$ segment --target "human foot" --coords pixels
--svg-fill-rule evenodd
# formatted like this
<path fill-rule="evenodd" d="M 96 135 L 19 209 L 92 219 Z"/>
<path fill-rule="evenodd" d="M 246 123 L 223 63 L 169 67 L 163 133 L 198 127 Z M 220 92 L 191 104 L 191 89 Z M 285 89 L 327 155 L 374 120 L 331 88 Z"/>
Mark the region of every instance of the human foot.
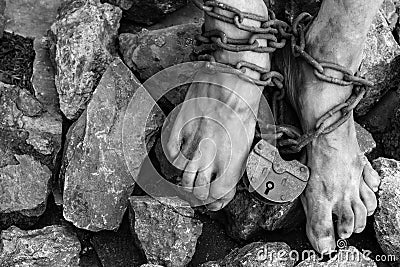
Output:
<path fill-rule="evenodd" d="M 337 230 L 339 237 L 344 239 L 350 237 L 352 233 L 359 233 L 365 228 L 367 215 L 372 215 L 377 205 L 375 194 L 379 184 L 379 177 L 361 152 L 357 141 L 353 117 L 331 133 L 320 136 L 307 146 L 308 165 L 311 170 L 311 177 L 302 198 L 303 205 L 307 219 L 306 229 L 308 238 L 315 249 L 322 254 L 335 249 L 335 234 L 333 220 L 333 213 L 338 217 Z M 332 62 L 346 67 L 354 73 L 357 69 L 361 61 L 361 55 L 367 32 L 382 1 L 369 0 L 362 2 L 354 0 L 324 0 L 317 17 L 310 27 L 306 37 L 306 51 L 319 62 Z M 314 130 L 318 119 L 332 108 L 348 99 L 351 95 L 352 87 L 344 87 L 321 81 L 314 74 L 312 67 L 306 62 L 295 63 L 291 61 L 286 63 L 292 69 L 285 71 L 290 77 L 288 86 L 292 101 L 300 116 L 304 133 Z M 344 75 L 331 69 L 325 69 L 325 74 L 341 79 Z M 336 115 L 329 119 L 328 124 L 338 119 Z"/>
<path fill-rule="evenodd" d="M 186 98 L 174 122 L 166 148 L 168 156 L 176 167 L 184 171 L 182 178 L 182 186 L 188 191 L 192 192 L 197 199 L 204 201 L 210 210 L 219 210 L 228 204 L 234 196 L 237 182 L 241 177 L 254 135 L 257 112 L 262 90 L 256 86 L 231 74 L 223 73 L 208 74 L 199 72 L 199 78 L 207 82 L 192 84 L 188 91 Z M 232 52 L 220 50 L 213 54 L 217 62 L 235 65 L 243 60 L 267 69 L 270 69 L 270 59 L 268 53 L 244 52 Z M 228 38 L 245 39 L 250 37 L 250 33 L 237 29 L 234 25 L 206 16 L 205 25 L 205 31 L 218 30 L 225 32 Z M 256 14 L 264 17 L 268 16 L 268 11 L 262 0 L 253 1 L 249 3 L 242 0 L 224 0 L 219 2 L 228 4 L 242 11 Z M 244 18 L 243 24 L 249 26 L 260 27 L 262 23 Z M 260 74 L 247 69 L 247 75 L 254 79 L 260 79 Z M 233 17 L 233 13 L 216 9 L 220 14 Z M 266 45 L 266 40 L 259 40 L 260 45 Z"/>

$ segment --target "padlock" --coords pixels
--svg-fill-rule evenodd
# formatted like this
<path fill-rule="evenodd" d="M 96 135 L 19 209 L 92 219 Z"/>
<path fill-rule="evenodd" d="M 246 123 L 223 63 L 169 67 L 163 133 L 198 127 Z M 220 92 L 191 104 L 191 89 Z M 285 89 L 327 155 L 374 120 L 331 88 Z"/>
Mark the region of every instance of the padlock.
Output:
<path fill-rule="evenodd" d="M 303 164 L 296 160 L 286 161 L 282 159 L 277 148 L 264 140 L 260 140 L 256 145 L 250 154 L 247 163 L 247 172 L 249 191 L 263 201 L 270 204 L 281 204 L 291 202 L 300 196 L 306 187 L 310 174 L 309 168 Z"/>

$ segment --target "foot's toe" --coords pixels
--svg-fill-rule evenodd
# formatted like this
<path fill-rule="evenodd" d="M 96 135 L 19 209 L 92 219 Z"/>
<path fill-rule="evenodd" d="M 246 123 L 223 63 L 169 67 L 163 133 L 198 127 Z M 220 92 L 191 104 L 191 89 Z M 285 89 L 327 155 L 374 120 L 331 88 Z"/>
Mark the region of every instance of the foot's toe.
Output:
<path fill-rule="evenodd" d="M 367 217 L 367 209 L 361 200 L 357 200 L 353 202 L 352 207 L 354 215 L 355 220 L 354 225 L 354 232 L 356 233 L 360 233 L 365 229 Z"/>
<path fill-rule="evenodd" d="M 361 199 L 365 206 L 367 210 L 367 215 L 370 216 L 372 215 L 377 207 L 377 200 L 375 194 L 369 186 L 362 180 L 360 186 L 360 195 Z"/>
<path fill-rule="evenodd" d="M 355 221 L 353 210 L 352 210 L 350 202 L 344 201 L 343 201 L 341 206 L 339 207 L 338 214 L 338 219 L 337 228 L 338 234 L 340 238 L 345 239 L 349 238 L 352 234 L 354 229 Z"/>
<path fill-rule="evenodd" d="M 332 212 L 329 208 L 328 210 L 325 205 L 307 205 L 306 212 L 308 214 L 307 219 L 306 231 L 309 240 L 312 245 L 319 253 L 323 254 L 327 254 L 334 250 L 336 245 L 335 244 L 334 231 L 332 217 Z M 315 209 L 314 211 L 309 210 L 311 207 Z"/>
<path fill-rule="evenodd" d="M 197 176 L 194 186 L 195 186 L 193 189 L 193 193 L 197 199 L 201 200 L 205 200 L 208 198 L 210 189 L 210 183 L 213 173 L 212 168 L 211 166 L 203 170 L 200 170 Z"/>
<path fill-rule="evenodd" d="M 367 160 L 366 164 L 365 164 L 363 172 L 364 180 L 367 186 L 372 189 L 373 192 L 377 192 L 380 184 L 380 177 L 377 172 L 373 169 L 369 161 Z"/>

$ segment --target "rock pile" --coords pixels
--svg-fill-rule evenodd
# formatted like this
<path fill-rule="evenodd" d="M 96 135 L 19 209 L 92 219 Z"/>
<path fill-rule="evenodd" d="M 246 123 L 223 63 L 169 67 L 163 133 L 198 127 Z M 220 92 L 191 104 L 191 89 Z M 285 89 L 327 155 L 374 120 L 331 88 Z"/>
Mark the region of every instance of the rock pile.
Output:
<path fill-rule="evenodd" d="M 377 266 L 369 257 L 357 262 L 343 259 L 344 251 L 340 251 L 335 258 L 323 263 L 312 257 L 299 263 L 292 259 L 275 257 L 279 251 L 290 253 L 293 244 L 299 249 L 307 249 L 307 244 L 302 241 L 276 242 L 268 234 L 274 232 L 284 236 L 286 230 L 300 236 L 304 216 L 300 201 L 278 206 L 270 206 L 252 197 L 240 184 L 234 200 L 221 212 L 213 213 L 191 208 L 189 203 L 174 197 L 150 197 L 138 186 L 137 179 L 159 174 L 145 173 L 142 163 L 151 161 L 164 177 L 176 179 L 176 170 L 170 168 L 161 153 L 159 135 L 165 116 L 162 111 L 169 110 L 184 101 L 185 91 L 182 87 L 172 91 L 157 103 L 148 99 L 144 86 L 150 77 L 169 67 L 194 60 L 202 51 L 194 39 L 201 31 L 202 21 L 189 12 L 194 5 L 188 6 L 187 0 L 104 0 L 44 0 L 36 5 L 27 0 L 11 1 L 0 0 L 0 39 L 4 28 L 25 37 L 34 38 L 35 57 L 31 82 L 33 91 L 0 81 L 0 230 L 0 266 L 84 266 L 85 255 L 95 254 L 92 266 L 216 266 L 346 266 Z M 393 32 L 399 31 L 398 1 L 386 0 L 370 29 L 359 72 L 376 84 L 356 110 L 357 136 L 363 152 L 372 159 L 380 155 L 400 160 L 399 39 Z M 400 258 L 400 221 L 398 217 L 400 198 L 400 162 L 379 157 L 373 164 L 383 179 L 380 189 L 379 209 L 375 215 L 374 226 L 380 247 L 387 254 Z M 210 249 L 205 246 L 212 231 L 203 226 L 204 217 L 216 224 L 221 221 L 226 230 L 217 233 L 237 249 L 226 251 L 215 260 L 206 252 L 197 253 L 199 249 Z M 292 1 L 266 1 L 278 16 L 296 14 L 301 10 L 316 13 L 321 1 L 296 0 Z M 54 209 L 59 209 L 58 227 L 45 219 Z M 134 26 L 134 31 L 121 32 L 121 23 Z M 350 253 L 360 256 L 361 251 L 349 246 Z M 183 71 L 176 76 L 185 77 L 189 74 Z M 160 87 L 168 83 L 163 77 Z"/>

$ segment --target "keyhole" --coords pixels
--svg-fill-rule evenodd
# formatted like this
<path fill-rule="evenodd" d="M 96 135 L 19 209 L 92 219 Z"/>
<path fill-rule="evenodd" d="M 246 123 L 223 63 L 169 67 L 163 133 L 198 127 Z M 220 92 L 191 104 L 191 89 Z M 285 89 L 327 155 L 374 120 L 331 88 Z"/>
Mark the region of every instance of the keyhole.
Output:
<path fill-rule="evenodd" d="M 264 194 L 267 195 L 268 195 L 268 194 L 270 191 L 271 190 L 274 188 L 274 183 L 270 181 L 266 183 L 266 189 Z"/>

